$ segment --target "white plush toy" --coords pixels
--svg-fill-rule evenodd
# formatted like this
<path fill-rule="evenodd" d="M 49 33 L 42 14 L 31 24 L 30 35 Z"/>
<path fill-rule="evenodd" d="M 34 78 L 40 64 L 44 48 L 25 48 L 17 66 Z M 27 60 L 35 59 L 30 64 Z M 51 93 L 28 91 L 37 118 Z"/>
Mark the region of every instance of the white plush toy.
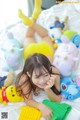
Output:
<path fill-rule="evenodd" d="M 8 32 L 6 36 L 6 44 L 5 42 L 2 48 L 1 48 L 3 52 L 5 60 L 4 69 L 8 71 L 11 69 L 13 70 L 17 70 L 23 63 L 23 48 L 20 42 L 18 42 L 20 41 L 16 39 L 11 32 Z"/>
<path fill-rule="evenodd" d="M 77 59 L 78 53 L 79 52 L 75 45 L 71 42 L 67 44 L 63 43 L 61 43 L 57 49 L 54 55 L 54 61 L 53 62 L 54 66 L 56 66 L 59 70 L 61 74 L 61 75 L 66 76 L 70 75 L 73 70 L 74 70 Z"/>

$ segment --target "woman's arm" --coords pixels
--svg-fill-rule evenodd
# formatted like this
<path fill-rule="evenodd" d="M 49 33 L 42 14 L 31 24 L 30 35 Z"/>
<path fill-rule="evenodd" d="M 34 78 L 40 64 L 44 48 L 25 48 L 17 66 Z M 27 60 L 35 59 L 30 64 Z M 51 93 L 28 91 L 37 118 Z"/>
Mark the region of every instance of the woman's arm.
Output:
<path fill-rule="evenodd" d="M 32 95 L 32 91 L 31 86 L 28 80 L 27 81 L 27 76 L 24 74 L 23 74 L 20 79 L 19 84 L 21 88 L 22 92 L 22 94 L 27 105 L 37 108 L 38 108 L 38 104 L 40 104 L 34 100 L 33 101 Z"/>
<path fill-rule="evenodd" d="M 50 89 L 45 89 L 45 91 L 48 96 L 48 97 L 51 101 L 60 102 L 61 102 L 61 97 L 62 99 L 61 95 L 57 95 L 49 88 Z"/>
<path fill-rule="evenodd" d="M 60 74 L 57 68 L 53 67 L 52 68 L 52 73 L 50 79 L 49 83 L 48 81 L 48 86 L 46 86 L 45 91 L 51 101 L 53 101 L 60 102 L 62 97 L 61 96 L 59 93 L 60 93 Z M 53 88 L 55 89 L 56 88 L 56 90 L 54 90 L 58 92 L 54 92 Z M 55 87 L 55 88 L 54 88 L 54 87 Z"/>
<path fill-rule="evenodd" d="M 42 114 L 42 115 L 46 120 L 50 120 L 50 119 L 52 115 L 52 110 L 50 108 L 43 104 L 38 102 L 33 99 L 32 91 L 30 91 L 30 87 L 31 87 L 29 83 L 26 81 L 25 83 L 26 78 L 25 75 L 22 75 L 20 82 L 20 84 L 23 83 L 23 80 L 25 84 L 22 84 L 21 87 L 22 92 L 24 97 L 24 99 L 27 105 L 32 106 L 30 107 L 34 107 L 40 110 Z"/>
<path fill-rule="evenodd" d="M 53 116 L 52 111 L 49 107 L 41 103 L 35 101 L 32 97 L 32 96 L 31 94 L 27 100 L 25 97 L 25 101 L 27 104 L 28 105 L 32 107 L 34 107 L 40 110 L 42 114 L 42 115 L 45 119 L 46 120 L 50 120 L 52 116 Z"/>
<path fill-rule="evenodd" d="M 52 67 L 52 73 L 56 76 L 55 81 L 55 86 L 59 92 L 60 90 L 60 74 L 59 70 L 55 67 Z M 57 76 L 57 74 L 58 74 L 58 75 Z"/>

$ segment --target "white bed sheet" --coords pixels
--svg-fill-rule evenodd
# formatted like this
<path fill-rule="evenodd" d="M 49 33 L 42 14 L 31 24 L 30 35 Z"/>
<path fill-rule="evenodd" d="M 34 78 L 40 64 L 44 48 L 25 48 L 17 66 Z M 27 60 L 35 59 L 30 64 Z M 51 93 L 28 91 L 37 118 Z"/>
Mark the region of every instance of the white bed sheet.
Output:
<path fill-rule="evenodd" d="M 59 4 L 61 5 L 56 5 L 51 8 L 47 10 L 44 10 L 39 17 L 39 18 L 37 22 L 49 30 L 49 26 L 53 24 L 55 19 L 55 16 L 57 16 L 62 20 L 63 20 L 65 16 L 69 16 L 69 22 L 68 20 L 69 25 L 69 29 L 71 29 L 77 31 L 79 34 L 80 32 L 80 9 L 78 9 L 77 5 L 73 4 Z M 18 119 L 20 112 L 20 107 L 26 104 L 23 102 L 19 102 L 21 103 L 8 103 L 8 105 L 6 107 L 1 104 L 0 105 L 0 114 L 3 112 L 8 112 L 8 119 L 5 120 L 18 120 Z M 69 104 L 72 106 L 72 110 L 71 111 L 67 117 L 66 120 L 80 120 L 80 98 L 79 98 L 75 100 L 70 102 L 71 101 L 64 100 L 66 101 L 61 101 Z M 27 26 L 26 28 L 22 23 L 20 23 L 11 28 L 9 30 L 13 32 L 16 38 L 18 38 L 23 44 L 23 40 L 25 35 L 26 30 Z M 0 70 L 1 76 L 8 74 L 6 73 L 8 72 L 3 71 L 2 68 L 3 59 L 4 59 L 2 52 L 0 50 Z M 44 93 L 45 92 L 41 92 L 40 95 L 41 96 L 35 97 L 34 95 L 34 99 L 40 102 L 44 99 L 48 98 L 47 97 Z M 1 47 L 4 42 L 4 41 L 7 42 L 4 39 L 4 30 L 0 35 L 0 45 Z M 80 66 L 77 71 L 78 71 L 79 74 L 80 72 Z M 1 120 L 3 119 L 0 118 L 0 119 Z M 43 118 L 42 118 L 43 120 L 45 119 Z M 1 117 L 1 115 L 0 116 Z"/>

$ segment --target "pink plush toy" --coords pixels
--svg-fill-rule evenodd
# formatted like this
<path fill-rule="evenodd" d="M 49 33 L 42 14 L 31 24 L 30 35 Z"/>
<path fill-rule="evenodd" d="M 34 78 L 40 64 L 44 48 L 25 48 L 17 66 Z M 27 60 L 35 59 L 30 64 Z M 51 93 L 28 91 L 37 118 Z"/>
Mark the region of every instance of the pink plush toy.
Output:
<path fill-rule="evenodd" d="M 61 75 L 66 76 L 70 75 L 71 73 L 74 69 L 77 58 L 78 53 L 79 51 L 78 50 L 73 43 L 69 42 L 71 43 L 65 44 L 67 43 L 61 43 L 56 51 L 54 55 L 54 59 L 53 63 L 59 70 L 61 74 Z"/>

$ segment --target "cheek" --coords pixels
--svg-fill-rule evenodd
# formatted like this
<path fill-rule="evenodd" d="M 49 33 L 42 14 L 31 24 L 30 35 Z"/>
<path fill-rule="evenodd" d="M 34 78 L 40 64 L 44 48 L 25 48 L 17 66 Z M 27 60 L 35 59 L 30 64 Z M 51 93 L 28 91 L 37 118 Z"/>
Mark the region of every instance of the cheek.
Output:
<path fill-rule="evenodd" d="M 33 78 L 32 77 L 32 82 L 36 85 L 37 84 L 37 80 Z"/>

